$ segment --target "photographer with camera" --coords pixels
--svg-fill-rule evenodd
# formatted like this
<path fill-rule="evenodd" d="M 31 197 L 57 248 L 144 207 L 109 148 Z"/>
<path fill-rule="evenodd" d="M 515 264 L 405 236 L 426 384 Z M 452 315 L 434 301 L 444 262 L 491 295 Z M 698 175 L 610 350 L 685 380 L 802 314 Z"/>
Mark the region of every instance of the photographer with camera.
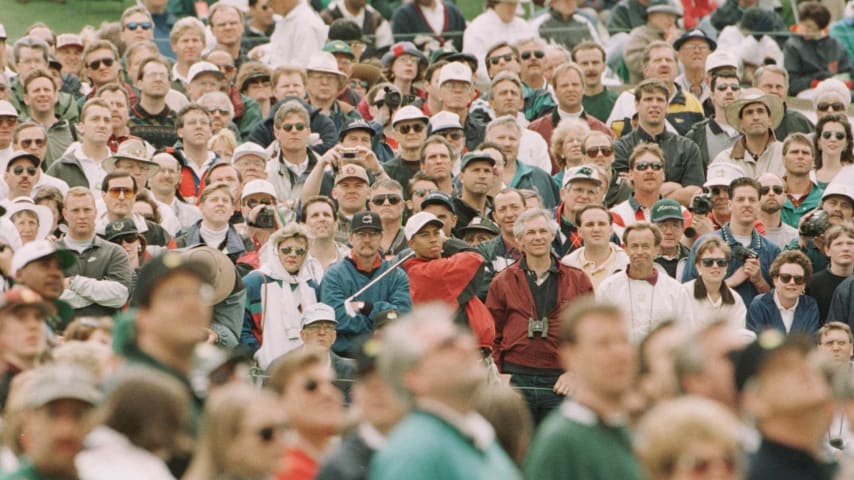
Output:
<path fill-rule="evenodd" d="M 242 225 L 235 226 L 242 237 L 251 240 L 255 247 L 252 251 L 248 251 L 238 259 L 238 263 L 245 263 L 256 269 L 260 267 L 260 250 L 266 245 L 272 234 L 283 226 L 279 212 L 274 186 L 269 181 L 255 179 L 246 183 L 243 188 L 240 200 L 240 207 L 244 221 Z"/>
<path fill-rule="evenodd" d="M 731 220 L 719 229 L 707 235 L 716 235 L 724 239 L 732 251 L 732 258 L 729 262 L 725 283 L 739 294 L 748 306 L 755 296 L 771 289 L 770 265 L 780 252 L 780 248 L 758 232 L 755 225 L 758 216 L 760 191 L 761 187 L 757 181 L 748 177 L 739 177 L 730 183 L 731 207 Z M 695 264 L 697 246 L 704 240 L 701 236 L 692 248 L 685 271 L 682 276 L 682 281 L 686 282 L 697 278 L 698 274 Z"/>
<path fill-rule="evenodd" d="M 793 241 L 785 246 L 785 250 L 799 250 L 810 259 L 814 271 L 821 271 L 829 266 L 829 260 L 825 252 L 825 246 L 823 236 L 826 230 L 831 226 L 840 224 L 844 222 L 851 223 L 854 212 L 854 194 L 849 186 L 838 183 L 830 183 L 823 194 L 820 207 L 802 218 L 799 227 L 799 237 L 797 242 Z"/>

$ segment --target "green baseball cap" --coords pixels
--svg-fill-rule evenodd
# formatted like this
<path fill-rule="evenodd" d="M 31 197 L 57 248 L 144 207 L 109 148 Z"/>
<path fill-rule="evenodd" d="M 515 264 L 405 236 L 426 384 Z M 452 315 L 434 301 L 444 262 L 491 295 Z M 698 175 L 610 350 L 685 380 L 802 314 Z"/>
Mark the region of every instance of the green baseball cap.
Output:
<path fill-rule="evenodd" d="M 651 219 L 653 223 L 659 222 L 672 219 L 683 220 L 682 209 L 681 205 L 677 201 L 669 199 L 661 199 L 654 204 L 651 210 Z"/>
<path fill-rule="evenodd" d="M 347 56 L 351 59 L 355 59 L 355 56 L 352 51 L 348 43 L 341 40 L 337 40 L 326 43 L 322 50 L 334 54 L 343 54 Z"/>

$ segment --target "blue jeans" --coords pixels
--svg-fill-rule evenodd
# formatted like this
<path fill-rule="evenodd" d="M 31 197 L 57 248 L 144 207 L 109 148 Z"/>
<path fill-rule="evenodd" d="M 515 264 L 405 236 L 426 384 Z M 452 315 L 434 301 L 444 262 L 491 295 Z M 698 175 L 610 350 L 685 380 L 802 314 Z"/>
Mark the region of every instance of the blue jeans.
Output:
<path fill-rule="evenodd" d="M 523 396 L 527 403 L 536 426 L 555 408 L 564 400 L 564 397 L 554 392 L 553 388 L 559 376 L 541 376 L 517 374 L 511 374 L 510 385 L 517 388 Z"/>

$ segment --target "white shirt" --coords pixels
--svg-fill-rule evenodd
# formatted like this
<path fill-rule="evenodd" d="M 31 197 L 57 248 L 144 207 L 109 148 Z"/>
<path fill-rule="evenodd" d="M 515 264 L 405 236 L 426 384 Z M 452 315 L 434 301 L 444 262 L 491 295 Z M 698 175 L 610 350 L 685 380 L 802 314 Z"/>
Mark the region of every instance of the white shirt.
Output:
<path fill-rule="evenodd" d="M 69 148 L 73 149 L 73 154 L 78 160 L 89 183 L 90 189 L 94 192 L 100 191 L 101 183 L 107 172 L 103 168 L 100 163 L 87 157 L 83 151 L 82 143 L 78 142 L 74 142 Z M 109 148 L 105 146 L 107 156 L 111 155 Z"/>
<path fill-rule="evenodd" d="M 353 15 L 345 8 L 343 0 L 339 0 L 334 2 L 330 3 L 329 8 L 337 6 L 341 14 L 343 19 L 351 20 L 359 26 L 364 25 L 365 11 L 368 10 L 375 15 L 382 15 L 370 5 L 366 5 L 358 14 Z M 390 23 L 383 18 L 374 33 L 374 47 L 379 48 L 391 45 L 394 41 Z M 439 26 L 438 34 L 442 31 L 444 19 L 444 11 L 440 10 L 442 13 L 442 20 Z M 425 14 L 427 17 L 427 10 L 421 7 Z M 436 3 L 441 5 L 441 1 Z"/>
<path fill-rule="evenodd" d="M 328 28 L 317 12 L 312 9 L 305 0 L 301 0 L 289 13 L 276 23 L 264 61 L 273 68 L 284 64 L 307 65 L 311 56 L 321 51 L 327 38 Z"/>
<path fill-rule="evenodd" d="M 708 295 L 702 299 L 695 299 L 694 292 L 695 283 L 700 279 L 695 279 L 681 285 L 690 303 L 695 327 L 699 329 L 715 320 L 724 319 L 741 333 L 750 331 L 746 329 L 746 307 L 740 295 L 730 289 L 735 303 L 729 305 L 725 305 L 720 297 L 717 301 L 713 301 Z M 720 288 L 729 288 L 724 285 Z"/>
<path fill-rule="evenodd" d="M 799 298 L 792 307 L 787 309 L 781 304 L 780 300 L 776 291 L 774 293 L 774 302 L 780 313 L 782 321 L 785 327 L 785 330 L 787 334 L 791 331 L 794 319 L 795 311 L 799 303 Z"/>
<path fill-rule="evenodd" d="M 522 162 L 541 169 L 547 173 L 551 173 L 551 164 L 548 145 L 540 134 L 522 126 L 518 155 L 517 159 Z"/>
<path fill-rule="evenodd" d="M 486 54 L 490 47 L 499 41 L 505 41 L 512 45 L 521 40 L 540 36 L 527 21 L 515 16 L 510 23 L 504 23 L 493 9 L 489 9 L 470 22 L 464 33 L 463 42 L 463 52 L 472 54 L 479 60 L 478 75 L 478 83 L 488 84 L 489 80 L 485 60 Z"/>
<path fill-rule="evenodd" d="M 595 290 L 609 276 L 615 273 L 625 270 L 629 264 L 629 258 L 623 249 L 609 242 L 610 253 L 607 259 L 599 265 L 586 257 L 586 248 L 582 247 L 575 250 L 561 259 L 561 263 L 583 270 L 589 278 Z"/>
<path fill-rule="evenodd" d="M 430 8 L 425 6 L 419 6 L 428 24 L 435 34 L 442 34 L 443 32 L 445 17 L 445 10 L 443 2 L 444 1 L 438 0 L 434 3 L 434 8 Z"/>

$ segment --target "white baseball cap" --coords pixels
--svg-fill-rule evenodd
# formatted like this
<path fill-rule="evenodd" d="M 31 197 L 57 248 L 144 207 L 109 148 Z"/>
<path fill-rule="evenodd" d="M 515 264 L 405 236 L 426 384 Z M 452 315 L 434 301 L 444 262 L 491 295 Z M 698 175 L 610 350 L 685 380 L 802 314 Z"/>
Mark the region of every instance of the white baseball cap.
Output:
<path fill-rule="evenodd" d="M 323 303 L 315 303 L 305 308 L 300 323 L 301 329 L 303 329 L 310 324 L 323 321 L 328 322 L 337 323 L 335 312 L 332 307 Z"/>
<path fill-rule="evenodd" d="M 247 156 L 255 156 L 261 158 L 266 162 L 269 158 L 269 157 L 265 149 L 259 145 L 253 142 L 246 142 L 234 149 L 232 157 L 232 163 L 234 164 L 240 159 Z"/>
<path fill-rule="evenodd" d="M 4 100 L 0 100 L 0 116 L 9 116 L 13 117 L 18 118 L 19 114 L 13 105 L 8 101 Z"/>
<path fill-rule="evenodd" d="M 258 179 L 253 179 L 246 183 L 243 187 L 241 198 L 241 201 L 254 194 L 266 194 L 270 196 L 274 199 L 277 199 L 277 195 L 273 184 L 266 180 Z"/>
<path fill-rule="evenodd" d="M 404 231 L 407 241 L 412 239 L 412 237 L 420 231 L 424 227 L 429 224 L 436 224 L 440 229 L 444 227 L 444 223 L 433 214 L 428 212 L 422 211 L 410 217 L 405 226 Z"/>
<path fill-rule="evenodd" d="M 451 62 L 441 68 L 439 76 L 439 85 L 441 85 L 448 81 L 460 81 L 468 83 L 472 83 L 472 79 L 473 73 L 470 67 L 466 63 L 458 62 Z"/>
<path fill-rule="evenodd" d="M 825 189 L 822 196 L 822 200 L 826 199 L 827 197 L 835 195 L 839 195 L 843 196 L 847 198 L 854 204 L 854 193 L 852 193 L 851 189 L 848 185 L 841 183 L 830 183 Z"/>
<path fill-rule="evenodd" d="M 189 70 L 188 75 L 188 81 L 192 82 L 197 76 L 203 73 L 212 73 L 219 77 L 220 79 L 224 78 L 224 75 L 217 66 L 209 62 L 204 61 L 200 61 L 192 65 Z"/>
<path fill-rule="evenodd" d="M 11 277 L 15 277 L 17 271 L 33 261 L 49 256 L 54 255 L 59 259 L 61 267 L 65 269 L 76 263 L 76 256 L 71 250 L 57 249 L 54 243 L 45 239 L 31 241 L 24 245 L 15 252 L 12 258 L 11 269 Z"/>
<path fill-rule="evenodd" d="M 735 179 L 744 176 L 743 170 L 737 164 L 726 162 L 716 162 L 708 166 L 707 181 L 704 183 L 703 187 L 720 186 L 725 186 L 729 187 L 730 183 Z"/>
<path fill-rule="evenodd" d="M 433 133 L 445 130 L 454 129 L 464 129 L 460 122 L 459 115 L 455 113 L 443 110 L 432 116 L 429 121 L 431 133 Z"/>
<path fill-rule="evenodd" d="M 590 181 L 596 183 L 601 186 L 602 184 L 602 179 L 596 166 L 592 165 L 579 165 L 566 171 L 563 177 L 562 184 L 562 189 L 570 183 L 574 181 Z"/>
<path fill-rule="evenodd" d="M 392 121 L 392 127 L 401 121 L 418 120 L 428 123 L 429 119 L 422 111 L 422 110 L 412 105 L 407 105 L 397 110 L 394 115 Z"/>

